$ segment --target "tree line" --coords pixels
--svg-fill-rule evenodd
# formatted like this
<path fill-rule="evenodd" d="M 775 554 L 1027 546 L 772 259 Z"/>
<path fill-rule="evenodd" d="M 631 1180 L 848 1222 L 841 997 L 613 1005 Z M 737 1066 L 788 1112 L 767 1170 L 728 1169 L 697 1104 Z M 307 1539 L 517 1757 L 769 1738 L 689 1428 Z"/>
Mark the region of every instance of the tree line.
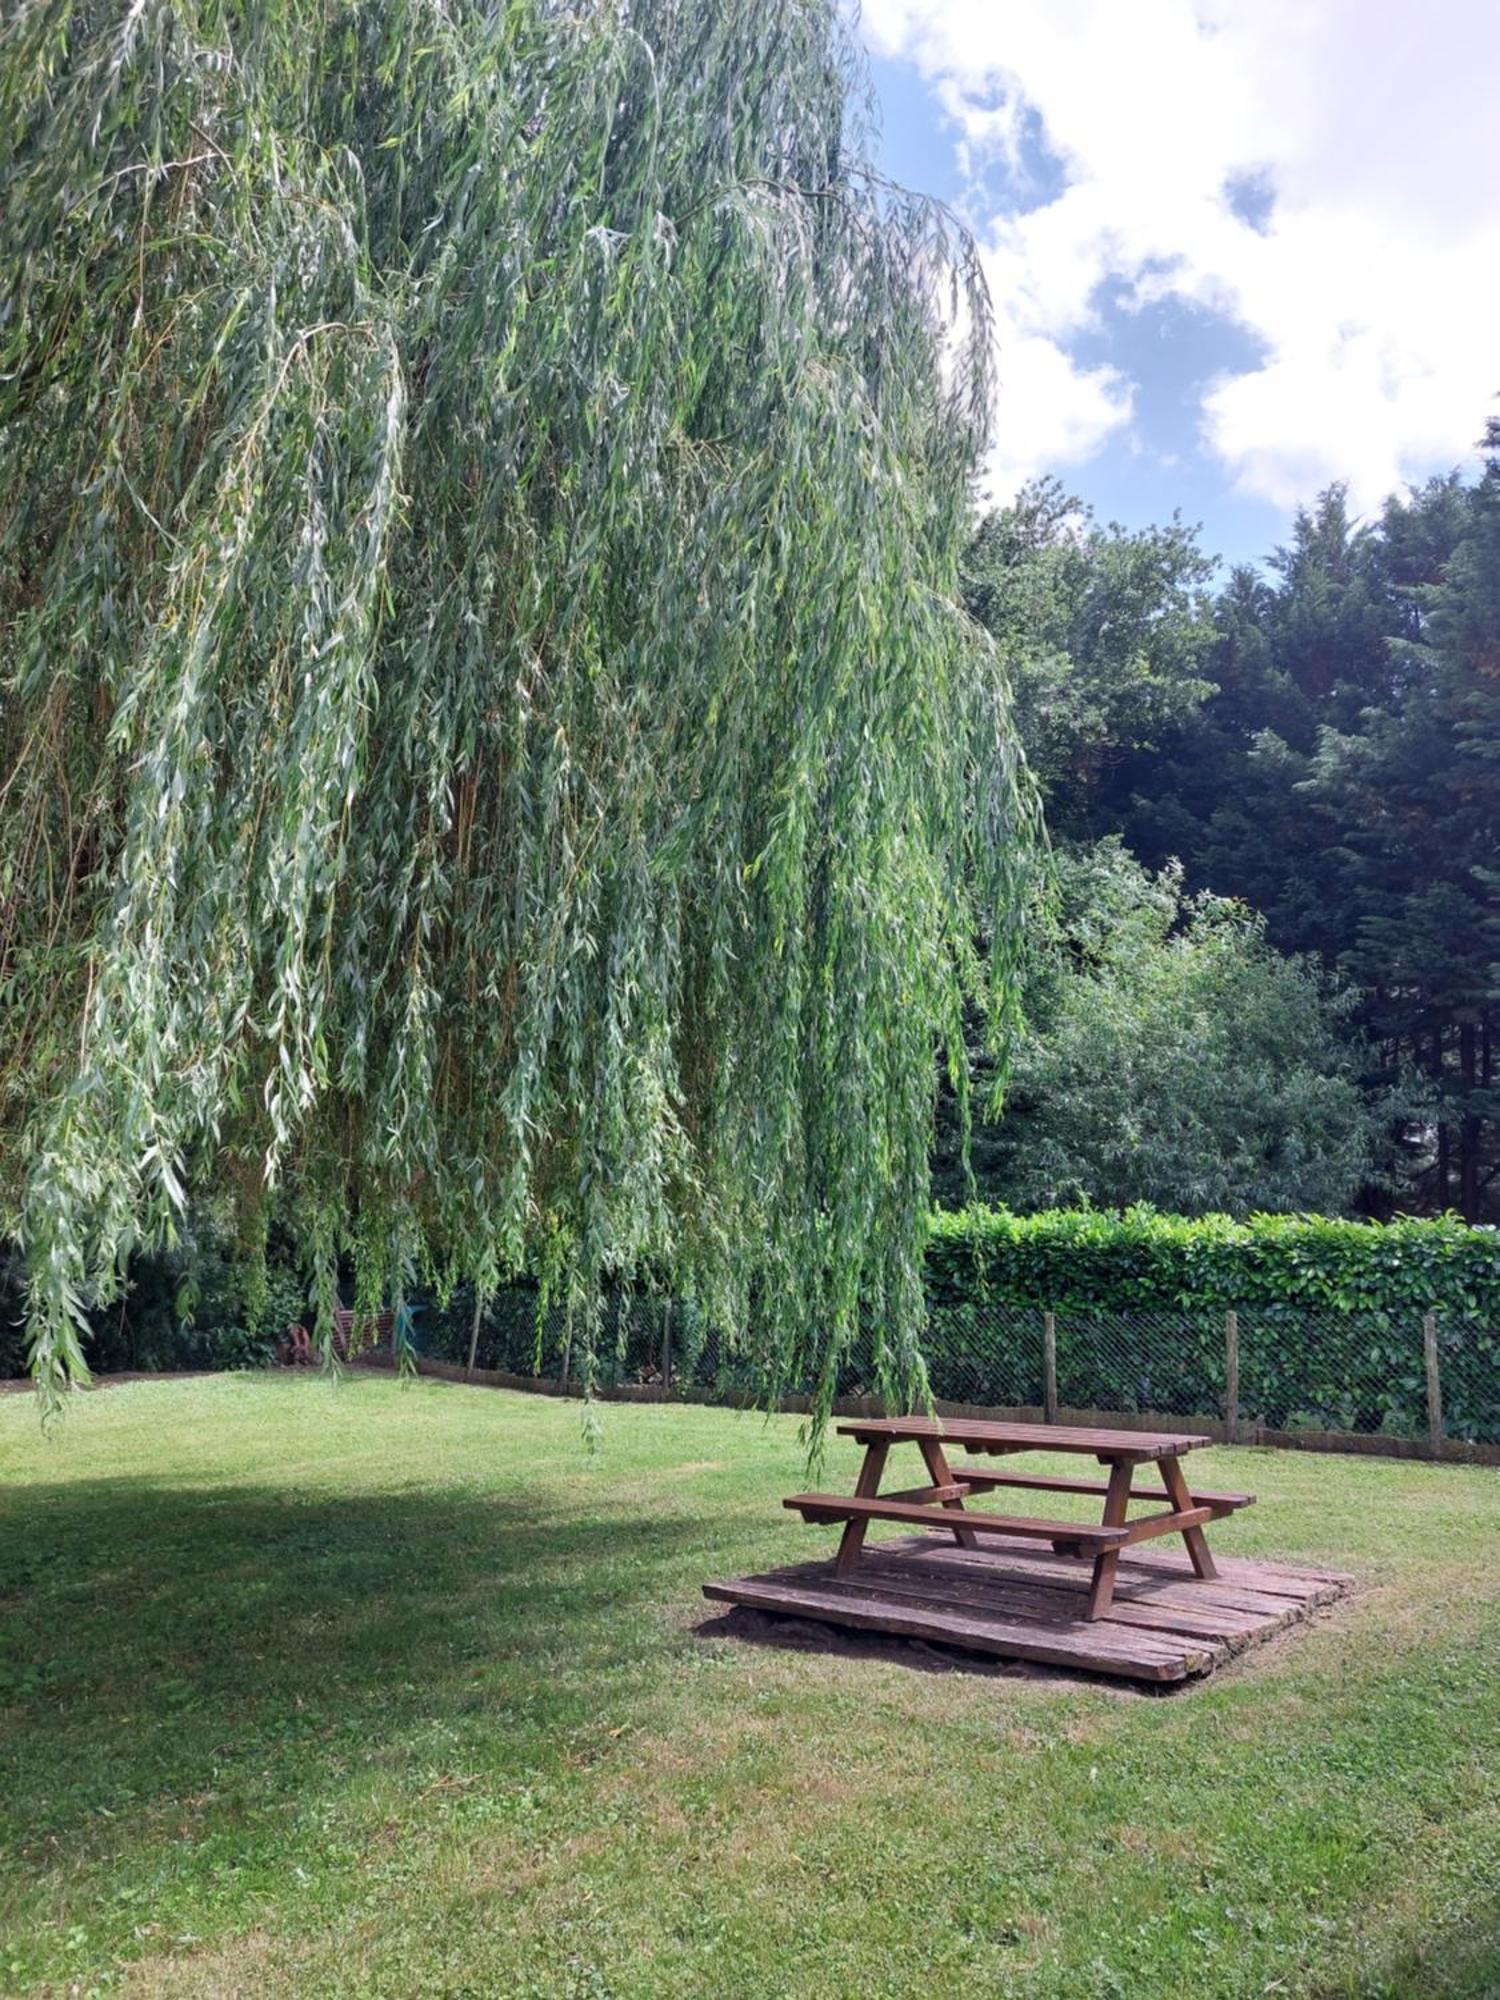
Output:
<path fill-rule="evenodd" d="M 1042 790 L 1056 853 L 1052 894 L 1038 910 L 1024 1030 L 1011 1061 L 1004 1117 L 981 1122 L 973 1155 L 980 1190 L 1022 1205 L 1143 1199 L 1186 1210 L 1456 1211 L 1472 1222 L 1500 1213 L 1500 514 L 1500 421 L 1489 422 L 1479 477 L 1450 473 L 1388 500 L 1375 518 L 1358 521 L 1337 484 L 1297 514 L 1289 539 L 1262 566 L 1237 566 L 1214 595 L 1213 567 L 1181 521 L 1135 533 L 1100 525 L 1050 480 L 982 519 L 969 547 L 965 595 L 1008 661 L 1022 737 Z M 951 1121 L 935 1172 L 941 1198 L 956 1200 L 966 1186 Z"/>

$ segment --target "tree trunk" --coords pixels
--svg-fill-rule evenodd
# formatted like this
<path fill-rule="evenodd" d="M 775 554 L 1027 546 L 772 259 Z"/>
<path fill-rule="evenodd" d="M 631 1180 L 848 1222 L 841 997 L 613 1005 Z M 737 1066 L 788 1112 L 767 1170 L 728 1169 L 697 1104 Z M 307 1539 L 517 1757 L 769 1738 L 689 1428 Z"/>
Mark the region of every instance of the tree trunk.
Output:
<path fill-rule="evenodd" d="M 1460 1120 L 1459 1137 L 1459 1204 L 1464 1220 L 1472 1224 L 1479 1219 L 1480 1189 L 1479 1185 L 1481 1118 L 1467 1108 L 1467 1101 L 1477 1084 L 1477 1036 L 1475 1024 L 1466 1022 L 1460 1025 L 1460 1070 L 1466 1105 Z"/>

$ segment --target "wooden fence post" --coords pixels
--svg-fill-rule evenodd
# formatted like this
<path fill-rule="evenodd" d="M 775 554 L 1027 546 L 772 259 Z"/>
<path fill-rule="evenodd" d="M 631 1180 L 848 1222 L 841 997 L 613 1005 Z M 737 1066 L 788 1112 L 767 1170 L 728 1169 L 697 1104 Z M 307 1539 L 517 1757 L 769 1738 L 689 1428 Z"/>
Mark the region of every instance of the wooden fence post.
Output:
<path fill-rule="evenodd" d="M 1239 1420 L 1239 1368 L 1238 1317 L 1236 1309 L 1228 1309 L 1225 1314 L 1225 1357 L 1226 1361 L 1225 1416 L 1227 1439 L 1232 1444 L 1238 1442 Z"/>
<path fill-rule="evenodd" d="M 662 1353 L 661 1366 L 663 1389 L 664 1394 L 669 1394 L 671 1387 L 671 1300 L 664 1301 L 663 1312 Z"/>
<path fill-rule="evenodd" d="M 1049 1310 L 1043 1312 L 1044 1418 L 1047 1423 L 1055 1422 L 1057 1418 L 1058 1402 L 1056 1363 L 1056 1329 L 1055 1314 Z"/>
<path fill-rule="evenodd" d="M 1423 1317 L 1423 1338 L 1428 1415 L 1429 1447 L 1433 1457 L 1441 1457 L 1443 1442 L 1443 1416 L 1435 1313 L 1429 1311 Z"/>

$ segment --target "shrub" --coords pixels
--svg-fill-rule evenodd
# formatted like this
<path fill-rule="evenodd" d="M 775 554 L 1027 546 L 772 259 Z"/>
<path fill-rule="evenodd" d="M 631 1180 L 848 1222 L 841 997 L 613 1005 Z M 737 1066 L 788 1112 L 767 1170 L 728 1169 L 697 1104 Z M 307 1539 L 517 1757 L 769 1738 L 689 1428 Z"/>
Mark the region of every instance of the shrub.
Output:
<path fill-rule="evenodd" d="M 1453 1216 L 1379 1223 L 1301 1215 L 1256 1215 L 1243 1222 L 1217 1215 L 1188 1219 L 1141 1206 L 1119 1211 L 1068 1209 L 1021 1216 L 1005 1209 L 977 1207 L 934 1214 L 927 1254 L 928 1285 L 933 1301 L 942 1305 L 980 1296 L 995 1302 L 1100 1311 L 1188 1308 L 1243 1309 L 1259 1305 L 1366 1314 L 1393 1325 L 1434 1310 L 1445 1325 L 1500 1326 L 1500 1230 L 1466 1225 Z"/>
<path fill-rule="evenodd" d="M 1241 1408 L 1275 1427 L 1418 1433 L 1426 1426 L 1423 1315 L 1435 1315 L 1447 1430 L 1457 1437 L 1500 1438 L 1500 1230 L 1467 1226 L 1453 1216 L 1381 1224 L 1300 1216 L 1182 1218 L 1139 1207 L 1123 1211 L 1055 1210 L 1022 1217 L 1004 1209 L 975 1207 L 934 1215 L 927 1259 L 930 1308 L 927 1353 L 935 1390 L 979 1360 L 1008 1377 L 1035 1371 L 1042 1309 L 1057 1314 L 1058 1363 L 1068 1402 L 1089 1407 L 1206 1413 L 1223 1397 L 1224 1312 L 1240 1314 Z M 990 1397 L 970 1391 L 969 1400 L 1036 1400 L 1011 1393 Z"/>

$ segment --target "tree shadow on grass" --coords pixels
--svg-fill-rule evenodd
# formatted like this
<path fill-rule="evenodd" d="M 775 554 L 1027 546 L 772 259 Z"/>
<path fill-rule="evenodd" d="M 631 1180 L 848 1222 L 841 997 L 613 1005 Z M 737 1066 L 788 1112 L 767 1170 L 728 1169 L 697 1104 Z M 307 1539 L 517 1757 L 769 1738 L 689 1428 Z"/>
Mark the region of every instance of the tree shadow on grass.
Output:
<path fill-rule="evenodd" d="M 81 1867 L 128 1874 L 131 1853 L 158 1842 L 257 1836 L 274 1824 L 281 1842 L 298 1814 L 359 1798 L 388 1776 L 401 1788 L 464 1760 L 497 1777 L 555 1766 L 628 1701 L 656 1640 L 650 1607 L 693 1560 L 696 1523 L 610 1505 L 606 1495 L 549 1503 L 515 1493 L 412 1491 L 349 1499 L 264 1488 L 178 1488 L 114 1479 L 31 1487 L 0 1506 L 0 1849 L 26 1872 Z"/>
<path fill-rule="evenodd" d="M 1495 2000 L 1500 1993 L 1500 1900 L 1481 1901 L 1461 1919 L 1444 1926 L 1376 1968 L 1365 1968 L 1343 1980 L 1320 1987 L 1313 2000 Z"/>

